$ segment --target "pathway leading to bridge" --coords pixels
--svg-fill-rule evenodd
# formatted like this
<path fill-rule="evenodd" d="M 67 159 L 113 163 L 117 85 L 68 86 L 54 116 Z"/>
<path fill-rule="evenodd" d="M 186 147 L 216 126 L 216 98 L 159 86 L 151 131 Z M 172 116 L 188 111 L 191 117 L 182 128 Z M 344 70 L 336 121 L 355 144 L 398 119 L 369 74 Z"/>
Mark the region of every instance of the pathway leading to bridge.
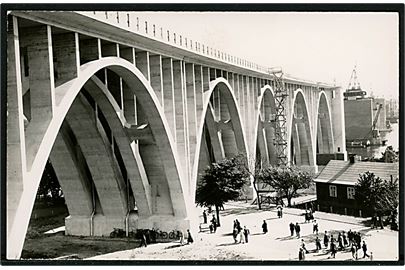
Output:
<path fill-rule="evenodd" d="M 256 207 L 243 203 L 233 203 L 225 206 L 226 210 L 221 213 L 221 226 L 216 233 L 202 232 L 193 235 L 195 242 L 191 245 L 182 246 L 178 243 L 163 243 L 150 245 L 146 248 L 141 248 L 107 254 L 91 258 L 93 260 L 298 260 L 298 251 L 301 240 L 303 238 L 310 253 L 306 255 L 306 260 L 314 260 L 318 261 L 327 260 L 352 260 L 350 250 L 338 252 L 335 259 L 330 259 L 325 249 L 318 253 L 311 251 L 315 249 L 314 240 L 315 236 L 312 232 L 312 223 L 304 223 L 303 210 L 284 208 L 284 214 L 282 219 L 277 219 L 277 213 L 273 210 L 257 211 Z M 387 228 L 383 230 L 371 230 L 363 225 L 364 219 L 325 213 L 317 212 L 314 215 L 319 224 L 320 238 L 322 239 L 325 230 L 337 237 L 339 231 L 348 230 L 360 231 L 368 246 L 368 251 L 373 253 L 374 260 L 398 260 L 398 233 Z M 233 220 L 237 218 L 242 225 L 250 229 L 251 235 L 248 244 L 235 244 L 231 234 Z M 288 226 L 290 222 L 299 222 L 301 226 L 301 232 L 302 238 L 291 237 Z M 260 227 L 264 219 L 268 223 L 269 233 L 263 234 Z M 364 255 L 359 250 L 359 259 Z"/>

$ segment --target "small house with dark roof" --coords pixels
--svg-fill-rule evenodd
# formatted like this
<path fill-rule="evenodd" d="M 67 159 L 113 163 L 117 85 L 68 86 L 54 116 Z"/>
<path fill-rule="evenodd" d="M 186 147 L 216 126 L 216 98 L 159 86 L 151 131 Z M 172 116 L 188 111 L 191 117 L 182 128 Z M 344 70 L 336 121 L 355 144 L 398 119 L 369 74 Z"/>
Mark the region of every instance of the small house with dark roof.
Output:
<path fill-rule="evenodd" d="M 364 162 L 355 160 L 355 157 L 350 157 L 350 161 L 335 160 L 331 160 L 316 178 L 314 181 L 316 183 L 317 203 L 317 207 L 318 211 L 328 212 L 356 216 L 369 216 L 373 214 L 367 209 L 362 209 L 357 203 L 355 199 L 355 185 L 359 179 L 359 175 L 365 172 L 369 171 L 373 173 L 377 176 L 385 180 L 398 177 L 399 173 L 399 166 L 398 162 L 394 163 L 370 162 Z"/>

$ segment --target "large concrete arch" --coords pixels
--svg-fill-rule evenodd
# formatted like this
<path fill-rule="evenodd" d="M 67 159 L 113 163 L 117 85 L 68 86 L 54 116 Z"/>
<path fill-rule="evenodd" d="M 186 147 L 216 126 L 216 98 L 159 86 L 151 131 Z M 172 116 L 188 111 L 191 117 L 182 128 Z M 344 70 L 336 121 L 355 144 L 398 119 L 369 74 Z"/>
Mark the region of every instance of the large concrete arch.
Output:
<path fill-rule="evenodd" d="M 332 129 L 331 112 L 330 105 L 328 100 L 324 91 L 320 91 L 318 98 L 316 111 L 317 113 L 316 132 L 317 150 L 317 154 L 329 154 L 333 153 L 334 149 L 334 141 Z"/>
<path fill-rule="evenodd" d="M 238 104 L 232 88 L 225 78 L 219 77 L 209 83 L 209 90 L 204 93 L 204 103 L 198 128 L 197 139 L 197 144 L 194 158 L 192 176 L 192 181 L 191 196 L 194 201 L 195 199 L 195 194 L 200 164 L 200 154 L 204 151 L 202 151 L 204 135 L 204 126 L 207 124 L 209 130 L 210 128 L 211 134 L 217 129 L 212 124 L 221 125 L 230 125 L 233 132 L 235 143 L 237 148 L 237 152 L 248 156 L 249 152 L 246 141 L 245 132 L 241 118 Z M 226 104 L 229 114 L 230 119 L 215 119 L 216 117 L 215 112 L 210 103 L 211 96 L 217 91 L 220 93 L 222 98 L 222 105 Z M 226 146 L 224 149 L 224 153 L 217 153 L 216 156 L 226 156 Z M 212 140 L 215 140 L 215 144 L 219 144 L 217 138 L 213 137 Z M 237 154 L 233 150 L 231 154 Z"/>
<path fill-rule="evenodd" d="M 316 171 L 315 164 L 316 166 L 314 151 L 313 146 L 312 133 L 311 129 L 312 125 L 311 119 L 309 116 L 308 102 L 307 101 L 304 93 L 301 89 L 297 89 L 294 93 L 294 95 L 292 103 L 293 105 L 289 119 L 290 126 L 288 128 L 288 133 L 287 140 L 289 147 L 288 147 L 290 163 L 293 163 L 291 151 L 294 151 L 298 156 L 296 165 L 310 169 L 315 169 Z M 295 142 L 291 148 L 291 141 Z"/>
<path fill-rule="evenodd" d="M 149 124 L 161 155 L 164 168 L 168 177 L 168 184 L 174 210 L 174 215 L 180 219 L 186 219 L 189 211 L 187 207 L 191 204 L 186 202 L 186 198 L 183 191 L 185 180 L 181 179 L 179 158 L 174 146 L 174 141 L 169 131 L 169 126 L 164 116 L 164 113 L 154 92 L 150 85 L 142 74 L 134 65 L 127 61 L 118 57 L 107 57 L 84 64 L 80 68 L 80 72 L 76 78 L 66 83 L 55 88 L 55 107 L 53 112 L 53 116 L 47 127 L 45 134 L 40 138 L 33 136 L 27 138 L 26 144 L 28 145 L 40 141 L 41 143 L 33 159 L 31 169 L 27 171 L 24 177 L 24 187 L 21 194 L 12 194 L 20 199 L 14 200 L 17 205 L 14 213 L 8 215 L 9 225 L 7 233 L 8 238 L 7 245 L 7 258 L 19 258 L 24 240 L 35 197 L 43 171 L 58 133 L 70 107 L 71 107 L 77 95 L 88 80 L 100 70 L 107 68 L 118 74 L 131 88 L 133 92 L 148 111 L 150 118 Z M 19 222 L 18 226 L 11 225 L 17 221 Z"/>
<path fill-rule="evenodd" d="M 275 116 L 276 110 L 275 100 L 274 95 L 274 91 L 270 85 L 266 85 L 261 88 L 261 93 L 258 99 L 258 111 L 255 117 L 255 131 L 253 148 L 253 152 L 254 156 L 250 159 L 256 159 L 258 156 L 258 152 L 260 152 L 261 161 L 264 166 L 271 164 L 276 164 L 277 160 L 275 147 L 273 142 L 274 138 L 274 128 L 273 121 Z"/>

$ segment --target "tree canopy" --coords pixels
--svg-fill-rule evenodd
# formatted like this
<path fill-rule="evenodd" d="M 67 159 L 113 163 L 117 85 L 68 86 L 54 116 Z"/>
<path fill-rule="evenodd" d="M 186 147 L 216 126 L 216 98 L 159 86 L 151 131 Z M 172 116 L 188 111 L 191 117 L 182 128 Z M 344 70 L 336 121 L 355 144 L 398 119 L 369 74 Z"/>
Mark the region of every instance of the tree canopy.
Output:
<path fill-rule="evenodd" d="M 399 188 L 398 179 L 393 179 L 385 180 L 375 175 L 374 173 L 368 171 L 364 173 L 359 175 L 359 179 L 355 186 L 355 198 L 363 208 L 368 209 L 372 209 L 376 213 L 380 215 L 383 214 L 387 214 L 395 211 L 398 206 L 399 202 Z"/>
<path fill-rule="evenodd" d="M 247 182 L 248 175 L 241 165 L 237 158 L 233 158 L 231 159 L 225 159 L 217 163 L 214 163 L 206 169 L 197 188 L 196 197 L 196 201 L 198 205 L 207 207 L 208 206 L 215 206 L 222 207 L 225 202 L 235 199 L 239 196 L 242 188 Z"/>
<path fill-rule="evenodd" d="M 215 206 L 217 210 L 217 220 L 219 225 L 219 208 L 222 208 L 224 203 L 230 200 L 237 199 L 240 195 L 242 189 L 248 182 L 249 175 L 244 168 L 237 157 L 230 159 L 225 159 L 217 163 L 213 163 L 210 167 L 207 168 L 202 176 L 197 188 L 196 195 L 196 203 L 201 206 L 207 207 L 211 206 Z"/>
<path fill-rule="evenodd" d="M 269 184 L 273 188 L 278 192 L 282 194 L 283 197 L 287 198 L 288 206 L 291 206 L 291 199 L 296 196 L 299 189 L 309 188 L 312 182 L 313 177 L 310 172 L 304 171 L 295 166 L 289 167 L 280 166 L 280 167 L 269 166 L 268 168 L 263 169 L 259 177 L 261 182 Z"/>

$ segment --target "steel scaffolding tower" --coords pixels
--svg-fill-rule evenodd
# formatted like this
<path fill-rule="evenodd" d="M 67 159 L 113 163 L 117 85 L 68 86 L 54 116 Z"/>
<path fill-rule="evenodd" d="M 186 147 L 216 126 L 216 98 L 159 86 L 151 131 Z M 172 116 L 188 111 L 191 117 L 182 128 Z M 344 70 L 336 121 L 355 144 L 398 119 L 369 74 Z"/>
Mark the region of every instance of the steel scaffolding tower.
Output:
<path fill-rule="evenodd" d="M 286 122 L 287 122 L 285 109 L 287 97 L 288 95 L 284 84 L 283 77 L 283 73 L 281 69 L 271 71 L 274 78 L 274 83 L 275 103 L 276 107 L 275 126 L 275 136 L 274 143 L 276 147 L 277 161 L 277 165 L 281 166 L 282 165 L 286 166 L 288 164 L 287 151 L 287 127 Z"/>
<path fill-rule="evenodd" d="M 273 75 L 274 81 L 273 86 L 275 98 L 276 112 L 275 118 L 271 121 L 274 123 L 275 131 L 275 138 L 273 143 L 276 147 L 277 163 L 278 166 L 288 166 L 287 149 L 287 128 L 286 107 L 286 102 L 288 94 L 284 84 L 283 77 L 283 73 L 281 68 L 269 70 L 269 73 Z M 261 204 L 268 203 L 268 204 L 273 203 L 277 204 L 280 202 L 278 196 L 270 195 L 276 191 L 267 183 L 259 182 L 255 185 L 257 185 L 257 189 L 258 197 L 253 203 L 258 203 L 261 209 Z"/>

